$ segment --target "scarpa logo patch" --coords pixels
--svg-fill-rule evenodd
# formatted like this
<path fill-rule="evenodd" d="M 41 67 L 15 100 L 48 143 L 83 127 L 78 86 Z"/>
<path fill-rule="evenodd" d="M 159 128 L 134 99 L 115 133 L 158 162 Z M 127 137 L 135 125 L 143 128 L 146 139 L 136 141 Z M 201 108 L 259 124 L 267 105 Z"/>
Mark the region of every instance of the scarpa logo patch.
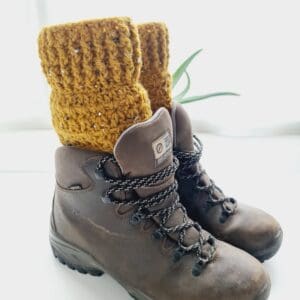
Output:
<path fill-rule="evenodd" d="M 156 162 L 157 165 L 162 163 L 168 156 L 172 150 L 172 140 L 170 135 L 169 132 L 166 132 L 152 143 L 152 147 L 153 149 Z"/>

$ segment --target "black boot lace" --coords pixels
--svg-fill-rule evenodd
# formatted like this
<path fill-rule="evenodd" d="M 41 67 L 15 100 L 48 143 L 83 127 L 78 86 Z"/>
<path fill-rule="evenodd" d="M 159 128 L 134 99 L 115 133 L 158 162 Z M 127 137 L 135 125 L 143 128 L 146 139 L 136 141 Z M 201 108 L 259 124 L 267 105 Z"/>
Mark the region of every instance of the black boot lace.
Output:
<path fill-rule="evenodd" d="M 209 197 L 208 200 L 208 209 L 213 206 L 217 205 L 221 205 L 222 209 L 222 214 L 220 217 L 220 222 L 223 223 L 232 215 L 233 215 L 237 207 L 237 201 L 233 198 L 224 196 L 218 197 L 215 192 L 218 191 L 222 195 L 224 195 L 223 191 L 216 185 L 212 179 L 209 179 L 209 184 L 205 185 L 206 184 L 201 183 L 201 179 L 204 174 L 208 175 L 204 169 L 198 171 L 198 170 L 191 172 L 190 169 L 196 165 L 199 162 L 202 155 L 203 146 L 200 140 L 194 134 L 194 152 L 173 151 L 180 163 L 180 166 L 176 174 L 179 180 L 190 180 L 190 179 L 195 181 L 195 189 L 198 191 L 203 191 L 207 193 Z"/>
<path fill-rule="evenodd" d="M 130 224 L 136 225 L 144 221 L 155 218 L 159 220 L 159 228 L 153 232 L 154 239 L 162 239 L 166 237 L 170 234 L 178 234 L 177 248 L 174 252 L 173 261 L 177 262 L 185 255 L 195 253 L 197 257 L 197 261 L 194 266 L 192 272 L 194 276 L 199 276 L 204 267 L 212 260 L 215 252 L 215 240 L 212 236 L 204 237 L 203 230 L 199 224 L 190 220 L 187 216 L 186 210 L 179 201 L 179 196 L 177 192 L 178 185 L 176 180 L 169 186 L 165 189 L 150 196 L 144 198 L 136 197 L 133 199 L 118 199 L 112 195 L 116 192 L 133 192 L 137 189 L 145 187 L 151 187 L 175 174 L 179 164 L 178 159 L 174 158 L 173 163 L 158 172 L 148 176 L 129 178 L 125 177 L 117 178 L 110 177 L 106 172 L 104 167 L 107 162 L 117 163 L 115 159 L 111 154 L 101 159 L 97 166 L 96 172 L 100 176 L 107 182 L 111 184 L 102 196 L 102 201 L 106 203 L 121 204 L 127 204 L 136 208 L 130 219 Z M 184 242 L 187 230 L 194 226 L 199 233 L 199 237 L 198 241 L 190 245 L 185 245 Z M 183 223 L 175 226 L 168 226 L 166 225 L 171 216 L 177 209 L 181 209 L 183 213 Z M 168 205 L 161 207 L 161 204 L 172 195 L 174 200 Z M 203 251 L 204 245 L 208 245 L 209 251 Z"/>

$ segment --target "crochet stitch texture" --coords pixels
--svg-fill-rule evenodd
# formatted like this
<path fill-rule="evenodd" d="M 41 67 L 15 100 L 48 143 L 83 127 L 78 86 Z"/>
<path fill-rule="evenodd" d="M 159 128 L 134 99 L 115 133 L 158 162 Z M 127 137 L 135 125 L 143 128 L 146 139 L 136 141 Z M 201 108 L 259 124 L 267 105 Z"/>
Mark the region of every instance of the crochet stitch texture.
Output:
<path fill-rule="evenodd" d="M 143 62 L 140 80 L 142 84 L 148 92 L 153 112 L 155 112 L 158 108 L 163 107 L 170 109 L 172 101 L 171 88 L 171 76 L 168 70 L 169 62 L 169 36 L 167 26 L 163 23 L 159 23 L 153 22 L 151 23 L 140 24 L 138 27 L 141 43 L 142 55 Z"/>
<path fill-rule="evenodd" d="M 44 28 L 39 35 L 39 53 L 42 67 L 48 82 L 52 88 L 50 103 L 53 125 L 63 145 L 71 145 L 92 150 L 112 153 L 116 141 L 122 132 L 132 125 L 149 119 L 152 114 L 150 102 L 146 91 L 139 82 L 141 67 L 141 51 L 137 27 L 132 24 L 130 18 L 108 18 L 60 25 Z"/>

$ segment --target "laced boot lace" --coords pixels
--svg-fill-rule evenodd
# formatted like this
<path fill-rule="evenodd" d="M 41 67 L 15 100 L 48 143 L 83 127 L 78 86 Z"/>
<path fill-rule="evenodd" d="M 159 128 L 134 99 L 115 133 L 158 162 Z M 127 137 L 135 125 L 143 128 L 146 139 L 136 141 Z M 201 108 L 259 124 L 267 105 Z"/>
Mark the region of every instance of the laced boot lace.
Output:
<path fill-rule="evenodd" d="M 205 184 L 201 183 L 201 178 L 205 175 L 207 175 L 206 171 L 203 169 L 199 171 L 195 171 L 191 172 L 191 168 L 200 161 L 201 155 L 202 157 L 203 146 L 200 140 L 194 135 L 194 152 L 173 151 L 180 163 L 180 166 L 177 172 L 177 176 L 179 180 L 187 180 L 192 179 L 195 183 L 194 188 L 198 191 L 205 191 L 208 195 L 208 208 L 217 205 L 221 205 L 222 209 L 222 213 L 220 217 L 220 222 L 223 223 L 235 212 L 237 206 L 237 202 L 234 198 L 230 197 L 222 196 L 217 196 L 215 192 L 218 191 L 222 195 L 224 195 L 223 191 L 216 185 L 212 179 L 209 179 L 209 183 Z"/>
<path fill-rule="evenodd" d="M 212 260 L 215 252 L 215 239 L 210 235 L 205 238 L 201 227 L 198 223 L 194 222 L 187 217 L 186 209 L 182 205 L 179 200 L 179 196 L 177 192 L 178 185 L 176 180 L 169 186 L 163 190 L 154 194 L 144 198 L 136 197 L 131 197 L 135 199 L 119 199 L 113 196 L 115 192 L 133 192 L 137 189 L 145 187 L 151 187 L 175 174 L 179 164 L 178 160 L 175 156 L 172 163 L 160 171 L 151 175 L 147 176 L 131 178 L 124 177 L 118 178 L 110 177 L 106 172 L 104 167 L 107 162 L 117 163 L 115 159 L 111 154 L 101 159 L 98 164 L 96 171 L 110 186 L 101 197 L 103 202 L 115 204 L 128 204 L 136 208 L 130 218 L 130 223 L 135 226 L 143 221 L 151 219 L 159 220 L 159 227 L 153 233 L 154 239 L 162 239 L 171 234 L 178 234 L 177 247 L 174 251 L 173 258 L 174 263 L 178 261 L 185 255 L 196 253 L 197 259 L 192 271 L 194 276 L 199 276 L 204 267 Z M 190 245 L 185 245 L 184 241 L 186 236 L 187 230 L 193 227 L 199 232 L 199 239 L 194 243 Z M 174 226 L 167 226 L 168 221 L 177 209 L 181 209 L 183 213 L 183 222 Z M 172 196 L 173 201 L 167 205 L 162 206 L 165 200 Z M 203 251 L 204 245 L 208 245 L 209 251 Z"/>

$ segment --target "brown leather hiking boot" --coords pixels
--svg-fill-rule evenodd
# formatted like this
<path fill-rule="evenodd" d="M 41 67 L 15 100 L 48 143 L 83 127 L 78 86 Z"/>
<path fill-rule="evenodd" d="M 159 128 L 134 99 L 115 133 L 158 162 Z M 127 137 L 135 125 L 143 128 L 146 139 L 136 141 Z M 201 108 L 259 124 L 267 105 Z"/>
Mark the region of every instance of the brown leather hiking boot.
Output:
<path fill-rule="evenodd" d="M 257 260 L 243 251 L 221 241 L 217 241 L 198 225 L 188 218 L 176 192 L 177 186 L 174 175 L 179 163 L 172 155 L 172 123 L 168 111 L 161 108 L 148 121 L 134 125 L 122 133 L 115 146 L 113 155 L 63 146 L 56 151 L 56 177 L 57 183 L 54 197 L 50 239 L 54 254 L 61 262 L 82 273 L 97 275 L 107 272 L 124 286 L 133 298 L 141 300 L 235 300 L 260 300 L 268 298 L 270 287 L 269 277 Z"/>
<path fill-rule="evenodd" d="M 179 193 L 183 204 L 186 208 L 190 218 L 198 222 L 202 226 L 216 237 L 246 251 L 257 258 L 261 261 L 271 258 L 280 248 L 283 234 L 280 226 L 274 218 L 261 210 L 238 203 L 235 199 L 225 196 L 222 191 L 208 176 L 202 167 L 199 162 L 202 152 L 202 145 L 199 139 L 193 135 L 189 118 L 182 106 L 178 104 L 174 104 L 171 111 L 174 131 L 174 152 L 180 163 L 176 176 L 179 184 Z"/>

